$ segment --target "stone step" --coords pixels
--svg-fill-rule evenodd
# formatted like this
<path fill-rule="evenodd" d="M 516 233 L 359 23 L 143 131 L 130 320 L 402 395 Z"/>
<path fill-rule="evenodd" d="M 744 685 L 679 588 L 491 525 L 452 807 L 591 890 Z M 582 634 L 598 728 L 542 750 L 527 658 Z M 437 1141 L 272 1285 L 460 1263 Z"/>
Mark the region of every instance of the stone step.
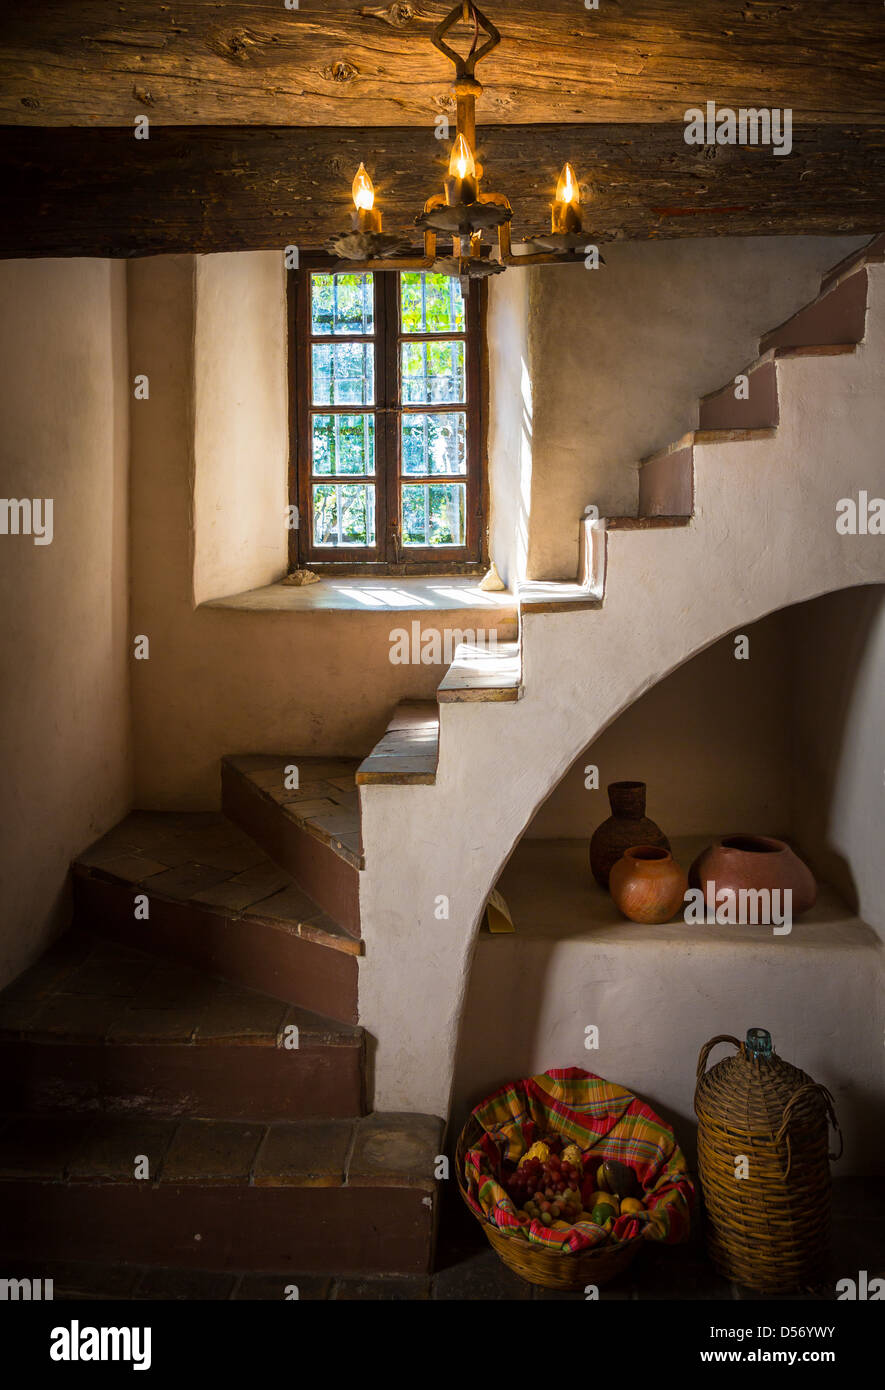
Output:
<path fill-rule="evenodd" d="M 362 1118 L 241 1123 L 211 1119 L 55 1114 L 6 1116 L 0 1123 L 0 1200 L 5 1214 L 0 1233 L 0 1256 L 10 1268 L 17 1259 L 40 1261 L 78 1259 L 210 1271 L 300 1271 L 312 1274 L 429 1273 L 437 1191 L 434 1169 L 442 1140 L 443 1121 L 424 1115 L 371 1114 Z"/>
<path fill-rule="evenodd" d="M 431 785 L 435 783 L 439 749 L 439 712 L 437 703 L 429 701 L 404 701 L 398 705 L 384 735 L 366 759 L 360 764 L 356 774 L 356 785 L 412 784 Z"/>
<path fill-rule="evenodd" d="M 465 643 L 458 644 L 453 662 L 438 688 L 437 697 L 439 703 L 478 701 L 506 702 L 519 700 L 522 694 L 521 654 L 518 642 L 499 642 L 493 646 Z"/>
<path fill-rule="evenodd" d="M 863 265 L 882 263 L 885 259 L 885 233 L 874 236 L 868 244 L 854 252 L 833 267 L 821 278 L 821 295 L 826 292 Z"/>
<path fill-rule="evenodd" d="M 779 424 L 779 408 L 777 374 L 774 348 L 772 350 L 738 375 L 746 376 L 746 395 L 736 396 L 735 380 L 703 397 L 700 402 L 698 420 L 700 430 L 773 428 Z"/>
<path fill-rule="evenodd" d="M 578 573 L 575 581 L 526 580 L 518 582 L 516 587 L 522 615 L 601 608 L 604 590 L 604 529 L 595 518 L 583 517 L 580 523 Z"/>
<path fill-rule="evenodd" d="M 669 445 L 641 461 L 639 475 L 639 518 L 674 524 L 690 519 L 694 510 L 694 479 L 693 450 L 696 445 L 732 444 L 774 437 L 777 429 L 773 427 L 707 429 L 691 431 Z M 609 518 L 606 529 L 615 529 L 624 522 L 623 518 Z"/>
<path fill-rule="evenodd" d="M 227 816 L 246 832 L 321 908 L 351 936 L 359 937 L 359 871 L 363 866 L 356 774 L 359 760 L 304 757 L 297 755 L 249 755 L 224 757 L 222 761 L 222 807 Z M 297 767 L 297 787 L 290 786 Z"/>
<path fill-rule="evenodd" d="M 864 339 L 868 280 L 866 268 L 861 268 L 838 281 L 817 298 L 765 335 L 760 341 L 760 357 L 773 348 L 832 345 L 856 345 Z"/>
<path fill-rule="evenodd" d="M 134 812 L 81 856 L 73 865 L 74 924 L 78 929 L 119 942 L 123 946 L 162 956 L 344 1023 L 357 1023 L 357 959 L 362 947 L 235 826 L 219 813 L 191 814 Z M 146 899 L 148 919 L 135 916 L 143 911 Z"/>
<path fill-rule="evenodd" d="M 364 1030 L 336 1022 L 273 998 L 115 944 L 69 933 L 0 995 L 0 1109 L 19 1112 L 76 1109 L 152 1114 L 209 1116 L 229 1120 L 292 1119 L 308 1116 L 355 1116 L 364 1113 Z"/>

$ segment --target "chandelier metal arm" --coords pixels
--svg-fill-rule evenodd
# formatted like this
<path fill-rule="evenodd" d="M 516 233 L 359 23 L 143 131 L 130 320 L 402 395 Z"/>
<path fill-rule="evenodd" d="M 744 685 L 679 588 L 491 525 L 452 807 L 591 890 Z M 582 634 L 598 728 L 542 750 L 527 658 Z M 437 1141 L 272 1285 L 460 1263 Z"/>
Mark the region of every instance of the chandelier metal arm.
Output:
<path fill-rule="evenodd" d="M 471 0 L 461 0 L 435 29 L 431 40 L 433 44 L 454 66 L 458 77 L 473 77 L 476 64 L 500 43 L 500 33 Z M 445 43 L 443 36 L 459 22 L 469 22 L 473 19 L 475 30 L 473 43 L 467 56 L 463 57 Z M 487 36 L 486 42 L 477 48 L 477 40 L 480 31 L 484 31 Z"/>

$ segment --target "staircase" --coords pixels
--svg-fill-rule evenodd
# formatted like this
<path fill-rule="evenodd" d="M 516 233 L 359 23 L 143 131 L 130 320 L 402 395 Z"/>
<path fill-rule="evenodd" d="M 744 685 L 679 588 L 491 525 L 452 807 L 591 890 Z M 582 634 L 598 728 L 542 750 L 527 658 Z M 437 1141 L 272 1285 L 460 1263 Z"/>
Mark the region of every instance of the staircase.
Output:
<path fill-rule="evenodd" d="M 738 396 L 732 381 L 700 402 L 697 429 L 641 463 L 636 515 L 582 520 L 579 574 L 571 583 L 532 581 L 518 585 L 519 638 L 492 648 L 462 644 L 433 701 L 404 701 L 365 760 L 244 755 L 223 759 L 221 814 L 133 813 L 74 863 L 74 929 L 0 997 L 2 1066 L 0 1172 L 6 1212 L 0 1247 L 5 1263 L 71 1259 L 164 1270 L 172 1284 L 231 1275 L 285 1280 L 295 1274 L 417 1274 L 429 1270 L 438 1196 L 434 1172 L 444 1125 L 427 1108 L 446 1114 L 461 1005 L 476 926 L 490 888 L 536 807 L 592 738 L 646 687 L 725 631 L 818 592 L 816 570 L 824 554 L 846 584 L 885 581 L 882 547 L 836 548 L 835 529 L 808 546 L 808 508 L 831 508 L 830 491 L 865 486 L 849 451 L 836 446 L 861 408 L 871 438 L 885 433 L 879 363 L 885 332 L 869 342 L 871 293 L 885 321 L 885 236 L 825 276 L 818 299 L 765 337 Z M 833 474 L 808 498 L 802 451 L 827 449 Z M 373 1044 L 372 1090 L 382 1112 L 368 1113 L 367 1037 Z M 827 389 L 835 404 L 815 415 L 814 404 Z"/>
<path fill-rule="evenodd" d="M 0 1190 L 4 1213 L 0 1243 L 5 1273 L 69 1271 L 71 1259 L 84 1264 L 90 1285 L 116 1289 L 122 1266 L 152 1269 L 156 1296 L 230 1297 L 231 1280 L 259 1280 L 283 1296 L 300 1277 L 429 1273 L 437 1203 L 435 1160 L 442 1143 L 442 1122 L 432 1115 L 367 1113 L 367 1055 L 365 1031 L 357 1025 L 359 836 L 353 761 L 247 757 L 226 759 L 222 771 L 224 814 L 132 813 L 74 863 L 74 928 L 0 996 Z M 297 764 L 299 788 L 285 785 Z"/>

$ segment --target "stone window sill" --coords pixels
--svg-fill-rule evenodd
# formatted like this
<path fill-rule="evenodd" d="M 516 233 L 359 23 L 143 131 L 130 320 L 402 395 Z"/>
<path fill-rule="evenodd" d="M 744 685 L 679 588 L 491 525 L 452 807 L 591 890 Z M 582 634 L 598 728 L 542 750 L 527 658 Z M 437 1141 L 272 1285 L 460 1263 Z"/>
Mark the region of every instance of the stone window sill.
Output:
<path fill-rule="evenodd" d="M 479 588 L 479 578 L 387 576 L 372 577 L 330 576 L 306 586 L 288 586 L 278 583 L 242 593 L 204 602 L 199 607 L 251 612 L 319 612 L 323 611 L 444 613 L 485 612 L 515 619 L 518 603 L 511 592 L 485 592 Z"/>

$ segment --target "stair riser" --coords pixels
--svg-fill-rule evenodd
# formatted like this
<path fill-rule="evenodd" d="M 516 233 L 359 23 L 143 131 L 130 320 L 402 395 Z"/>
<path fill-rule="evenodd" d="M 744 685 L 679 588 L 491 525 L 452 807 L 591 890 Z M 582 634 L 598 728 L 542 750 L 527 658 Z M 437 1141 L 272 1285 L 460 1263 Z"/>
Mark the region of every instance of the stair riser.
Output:
<path fill-rule="evenodd" d="M 699 426 L 700 430 L 750 429 L 776 427 L 779 422 L 779 411 L 776 366 L 773 361 L 765 364 L 749 374 L 746 399 L 736 399 L 734 381 L 716 395 L 700 402 L 699 410 Z"/>
<path fill-rule="evenodd" d="M 690 446 L 655 459 L 644 465 L 639 472 L 639 506 L 638 513 L 640 517 L 671 516 L 690 516 L 693 511 L 693 451 Z"/>
<path fill-rule="evenodd" d="M 10 1180 L 0 1185 L 0 1197 L 5 1215 L 0 1240 L 0 1256 L 10 1270 L 16 1258 L 111 1261 L 215 1271 L 236 1270 L 342 1274 L 373 1273 L 422 1274 L 428 1272 L 433 1224 L 432 1198 L 418 1187 L 313 1187 L 153 1186 L 149 1183 L 39 1183 Z"/>
<path fill-rule="evenodd" d="M 803 309 L 789 321 L 764 336 L 760 343 L 760 356 L 772 348 L 785 348 L 837 344 L 860 343 L 864 338 L 867 295 L 867 271 L 863 269 L 856 272 L 822 298 Z"/>
<path fill-rule="evenodd" d="M 0 1108 L 13 1112 L 40 1112 L 94 1108 L 111 1112 L 213 1117 L 217 1119 L 270 1121 L 316 1117 L 342 1118 L 365 1114 L 362 1045 L 304 1047 L 294 1050 L 255 1046 L 152 1044 L 133 1045 L 13 1042 L 0 1044 Z"/>
<path fill-rule="evenodd" d="M 74 873 L 74 925 L 133 948 L 178 961 L 341 1022 L 357 1023 L 357 957 L 317 944 L 255 918 L 232 916 L 158 898 L 151 899 L 149 921 L 135 921 L 133 904 L 136 891 L 132 886 Z"/>
<path fill-rule="evenodd" d="M 234 769 L 222 763 L 222 801 L 224 813 L 257 842 L 269 857 L 294 878 L 298 884 L 339 926 L 357 939 L 360 935 L 359 906 L 359 871 L 321 841 L 300 828 L 276 803 L 253 787 Z"/>

